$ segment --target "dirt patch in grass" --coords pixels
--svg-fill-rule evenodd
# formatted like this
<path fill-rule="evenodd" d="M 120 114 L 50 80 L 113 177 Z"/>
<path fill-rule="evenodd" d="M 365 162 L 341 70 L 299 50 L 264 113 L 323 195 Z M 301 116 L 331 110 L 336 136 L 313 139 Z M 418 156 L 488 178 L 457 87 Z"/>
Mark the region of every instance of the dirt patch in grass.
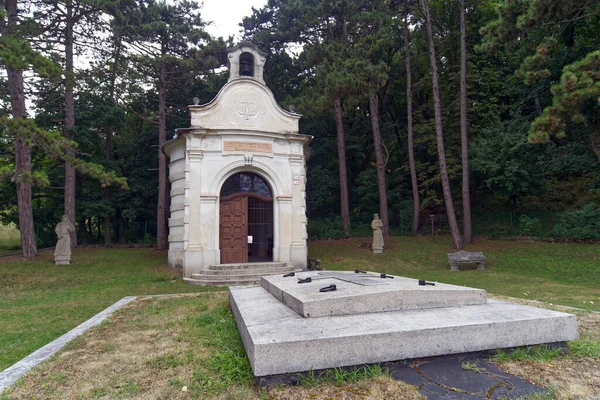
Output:
<path fill-rule="evenodd" d="M 545 363 L 527 361 L 517 362 L 510 362 L 500 365 L 500 368 L 507 372 L 521 377 L 535 384 L 545 387 L 554 388 L 555 399 L 563 399 L 567 400 L 578 399 L 596 399 L 600 397 L 600 375 L 599 360 L 590 358 L 576 359 L 564 358 Z"/>
<path fill-rule="evenodd" d="M 271 388 L 267 389 L 269 399 L 278 400 L 350 400 L 367 399 L 371 400 L 400 399 L 410 400 L 415 399 L 423 399 L 415 386 L 408 385 L 404 382 L 382 377 L 363 381 L 354 384 L 338 385 L 330 383 L 326 383 L 310 388 L 295 386 L 291 386 L 279 388 Z"/>
<path fill-rule="evenodd" d="M 561 306 L 544 304 L 538 302 L 519 299 L 509 299 L 517 302 L 576 314 L 580 339 L 569 343 L 570 353 L 548 361 L 509 361 L 497 365 L 508 373 L 516 375 L 537 385 L 552 388 L 557 399 L 595 399 L 600 398 L 600 313 L 581 310 Z"/>

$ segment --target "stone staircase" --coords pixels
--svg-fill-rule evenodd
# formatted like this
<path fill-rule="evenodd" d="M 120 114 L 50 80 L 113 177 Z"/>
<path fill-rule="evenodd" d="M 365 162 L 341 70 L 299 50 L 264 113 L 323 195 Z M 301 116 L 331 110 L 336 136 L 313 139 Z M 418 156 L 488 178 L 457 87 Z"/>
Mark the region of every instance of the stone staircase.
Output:
<path fill-rule="evenodd" d="M 301 271 L 301 269 L 289 264 L 282 262 L 260 262 L 256 263 L 232 264 L 223 264 L 211 265 L 208 270 L 193 274 L 188 278 L 184 278 L 185 282 L 205 286 L 221 286 L 244 285 L 250 285 L 259 284 L 261 276 L 282 274 Z"/>

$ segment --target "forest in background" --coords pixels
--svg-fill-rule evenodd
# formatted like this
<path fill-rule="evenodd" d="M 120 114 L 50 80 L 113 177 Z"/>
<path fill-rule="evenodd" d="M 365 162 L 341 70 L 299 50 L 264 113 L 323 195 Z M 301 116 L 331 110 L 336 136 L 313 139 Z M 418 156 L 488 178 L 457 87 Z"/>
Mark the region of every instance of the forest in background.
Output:
<path fill-rule="evenodd" d="M 430 215 L 434 215 L 434 229 L 451 232 L 460 246 L 471 241 L 465 227 L 475 234 L 506 235 L 510 234 L 551 235 L 585 239 L 600 239 L 600 3 L 594 0 L 563 1 L 553 0 L 272 0 L 242 21 L 243 36 L 269 53 L 264 78 L 281 106 L 301 112 L 300 133 L 314 137 L 310 145 L 314 153 L 308 162 L 307 195 L 310 238 L 368 234 L 373 213 L 380 212 L 390 233 L 431 232 Z M 233 41 L 207 35 L 200 5 L 190 1 L 118 0 L 0 0 L 0 222 L 19 224 L 26 256 L 55 242 L 54 227 L 64 213 L 76 222 L 78 243 L 156 242 L 159 249 L 167 248 L 168 186 L 165 156 L 158 150 L 177 128 L 189 127 L 188 106 L 196 96 L 202 104 L 211 101 L 227 80 L 226 49 Z"/>

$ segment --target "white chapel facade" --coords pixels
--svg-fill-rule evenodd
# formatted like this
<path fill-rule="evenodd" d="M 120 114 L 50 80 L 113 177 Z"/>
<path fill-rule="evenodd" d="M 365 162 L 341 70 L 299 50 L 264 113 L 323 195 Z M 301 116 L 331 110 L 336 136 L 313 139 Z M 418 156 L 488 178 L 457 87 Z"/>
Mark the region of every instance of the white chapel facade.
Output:
<path fill-rule="evenodd" d="M 250 42 L 243 42 L 228 50 L 230 78 L 212 101 L 203 105 L 190 105 L 191 128 L 177 130 L 177 137 L 166 143 L 163 149 L 169 159 L 170 203 L 168 263 L 170 267 L 183 269 L 184 276 L 189 282 L 209 270 L 226 270 L 228 264 L 271 263 L 297 268 L 305 268 L 307 261 L 306 198 L 306 163 L 307 145 L 311 137 L 299 134 L 299 114 L 287 111 L 280 107 L 263 79 L 263 69 L 267 55 Z"/>

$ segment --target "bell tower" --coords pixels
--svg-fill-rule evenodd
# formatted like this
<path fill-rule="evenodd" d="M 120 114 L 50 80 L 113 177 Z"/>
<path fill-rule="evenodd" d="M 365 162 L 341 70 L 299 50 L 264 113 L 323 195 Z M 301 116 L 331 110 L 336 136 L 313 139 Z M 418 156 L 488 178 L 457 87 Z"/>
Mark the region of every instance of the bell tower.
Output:
<path fill-rule="evenodd" d="M 244 41 L 231 48 L 227 49 L 228 55 L 228 61 L 230 74 L 228 82 L 238 79 L 252 79 L 261 83 L 264 85 L 265 83 L 263 76 L 264 65 L 266 60 L 267 53 L 261 50 L 252 43 L 250 42 Z"/>

